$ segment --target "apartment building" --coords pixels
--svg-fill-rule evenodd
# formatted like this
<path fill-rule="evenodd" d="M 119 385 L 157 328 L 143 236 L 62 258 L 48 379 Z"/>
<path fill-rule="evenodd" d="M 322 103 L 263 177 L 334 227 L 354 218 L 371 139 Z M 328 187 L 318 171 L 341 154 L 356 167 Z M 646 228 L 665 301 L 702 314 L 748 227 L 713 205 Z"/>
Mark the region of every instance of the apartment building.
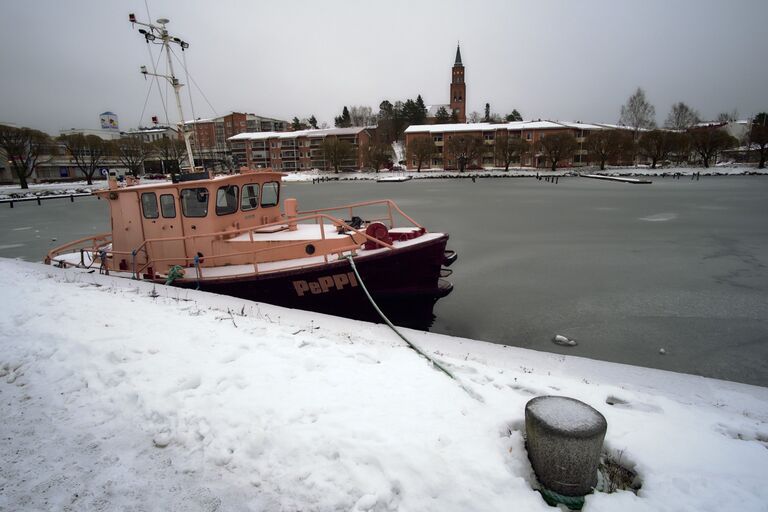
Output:
<path fill-rule="evenodd" d="M 241 133 L 268 132 L 282 132 L 287 130 L 289 126 L 288 121 L 258 116 L 254 114 L 236 112 L 214 118 L 201 119 L 185 122 L 186 126 L 191 135 L 190 140 L 195 158 L 202 165 L 209 163 L 214 163 L 229 155 L 230 151 L 227 139 Z"/>
<path fill-rule="evenodd" d="M 322 144 L 329 136 L 350 143 L 354 149 L 354 156 L 342 163 L 341 167 L 346 170 L 360 169 L 363 164 L 363 147 L 369 143 L 375 132 L 375 128 L 352 127 L 348 128 L 314 129 L 289 132 L 270 132 L 242 133 L 228 138 L 235 167 L 246 166 L 252 168 L 270 168 L 282 171 L 292 171 L 314 169 L 329 169 L 330 165 L 326 162 Z"/>
<path fill-rule="evenodd" d="M 608 129 L 609 125 L 590 124 L 575 122 L 559 122 L 538 120 L 504 123 L 500 124 L 486 123 L 415 125 L 408 127 L 405 131 L 406 155 L 408 146 L 418 138 L 431 137 L 437 148 L 437 153 L 429 163 L 422 164 L 422 168 L 457 169 L 458 163 L 455 156 L 447 150 L 447 141 L 457 135 L 472 136 L 482 138 L 484 143 L 484 150 L 480 156 L 471 162 L 467 162 L 468 167 L 482 167 L 486 168 L 504 166 L 495 159 L 495 141 L 502 134 L 525 139 L 535 148 L 536 143 L 544 136 L 549 134 L 569 132 L 575 136 L 578 147 L 573 156 L 558 163 L 562 167 L 588 165 L 588 153 L 584 145 L 585 139 L 590 131 Z M 544 155 L 531 152 L 523 158 L 523 162 L 515 162 L 515 165 L 530 167 L 548 167 L 548 163 Z M 408 169 L 415 169 L 418 164 L 409 157 L 406 163 Z"/>

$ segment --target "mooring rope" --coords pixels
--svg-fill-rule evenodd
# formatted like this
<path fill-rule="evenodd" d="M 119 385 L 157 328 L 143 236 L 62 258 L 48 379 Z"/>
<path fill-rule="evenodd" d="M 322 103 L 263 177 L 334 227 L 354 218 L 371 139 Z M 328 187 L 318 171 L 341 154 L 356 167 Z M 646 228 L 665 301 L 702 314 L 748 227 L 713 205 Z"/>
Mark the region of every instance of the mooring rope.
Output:
<path fill-rule="evenodd" d="M 461 388 L 473 398 L 484 403 L 484 399 L 473 390 L 463 383 L 447 369 L 437 361 L 424 352 L 417 346 L 405 337 L 386 316 L 376 303 L 369 292 L 354 262 L 352 255 L 348 255 L 347 258 L 350 262 L 353 271 L 359 283 L 367 298 L 376 311 L 389 328 L 395 332 L 408 346 L 418 354 L 426 359 L 434 366 L 460 385 Z"/>

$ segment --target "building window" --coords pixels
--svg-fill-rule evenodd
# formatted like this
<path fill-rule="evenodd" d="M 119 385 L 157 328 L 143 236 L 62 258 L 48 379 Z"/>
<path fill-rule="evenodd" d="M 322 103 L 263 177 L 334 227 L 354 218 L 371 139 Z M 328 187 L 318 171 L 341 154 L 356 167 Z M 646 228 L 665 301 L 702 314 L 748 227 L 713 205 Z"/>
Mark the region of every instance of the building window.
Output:
<path fill-rule="evenodd" d="M 143 193 L 141 196 L 142 207 L 144 218 L 151 219 L 155 219 L 159 217 L 157 198 L 155 193 Z"/>
<path fill-rule="evenodd" d="M 492 132 L 485 132 L 484 135 L 484 140 L 489 141 L 493 141 L 495 137 L 495 134 Z"/>
<path fill-rule="evenodd" d="M 532 133 L 530 132 L 526 132 L 526 140 L 530 141 L 532 138 Z"/>
<path fill-rule="evenodd" d="M 173 195 L 168 194 L 164 194 L 160 196 L 160 203 L 161 211 L 163 218 L 176 218 L 176 212 L 175 201 Z"/>
<path fill-rule="evenodd" d="M 205 188 L 190 188 L 181 190 L 181 202 L 183 215 L 186 217 L 206 217 L 208 210 L 208 190 Z"/>
<path fill-rule="evenodd" d="M 259 193 L 259 184 L 250 184 L 244 186 L 242 191 L 241 206 L 241 210 L 246 211 L 254 209 L 258 207 Z"/>
<path fill-rule="evenodd" d="M 276 206 L 279 201 L 279 184 L 276 182 L 268 182 L 263 185 L 262 191 L 261 206 L 264 207 L 269 207 Z"/>
<path fill-rule="evenodd" d="M 436 134 L 434 135 L 433 136 L 433 141 L 436 142 L 442 142 L 443 140 L 443 134 Z"/>
<path fill-rule="evenodd" d="M 221 187 L 217 190 L 216 205 L 216 215 L 226 215 L 231 214 L 237 211 L 238 187 L 234 185 L 230 185 L 225 187 Z"/>

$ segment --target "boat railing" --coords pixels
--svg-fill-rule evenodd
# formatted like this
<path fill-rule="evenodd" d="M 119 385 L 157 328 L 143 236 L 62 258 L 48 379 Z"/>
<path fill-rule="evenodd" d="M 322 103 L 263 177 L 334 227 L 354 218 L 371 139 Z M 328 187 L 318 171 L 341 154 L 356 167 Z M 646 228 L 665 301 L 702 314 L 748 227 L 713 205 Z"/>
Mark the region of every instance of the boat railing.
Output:
<path fill-rule="evenodd" d="M 247 233 L 249 242 L 254 242 L 254 232 L 263 231 L 273 227 L 283 226 L 287 229 L 290 224 L 315 221 L 319 225 L 321 240 L 327 240 L 326 227 L 329 222 L 337 229 L 358 235 L 360 239 L 370 241 L 382 248 L 393 250 L 393 245 L 370 236 L 363 230 L 350 226 L 347 222 L 323 213 L 303 213 L 292 218 L 284 217 L 277 221 L 261 225 L 209 233 L 201 233 L 172 237 L 147 239 L 130 251 L 123 251 L 111 249 L 106 252 L 110 258 L 122 257 L 130 262 L 130 271 L 134 278 L 139 279 L 149 268 L 156 268 L 164 263 L 182 263 L 183 267 L 195 266 L 195 256 L 179 255 L 162 258 L 151 257 L 160 244 L 175 242 L 185 242 L 200 239 L 229 239 Z M 259 263 L 266 263 L 257 261 L 259 256 L 293 247 L 306 246 L 305 240 L 276 246 L 217 254 L 209 254 L 204 256 L 207 264 L 224 259 L 240 258 L 250 255 L 253 272 L 242 274 L 244 276 L 261 273 L 258 267 Z M 90 241 L 91 260 L 95 261 L 98 254 L 111 240 L 111 233 L 82 238 L 51 250 L 46 257 L 46 263 L 50 263 L 55 257 Z M 354 253 L 361 245 L 355 242 L 318 255 L 323 257 L 323 261 L 327 263 L 329 256 L 340 256 L 344 253 Z M 397 208 L 391 201 L 373 201 L 359 204 L 363 206 L 380 203 L 386 203 Z M 300 263 L 294 266 L 283 266 L 280 270 L 305 267 L 307 263 Z M 324 209 L 329 211 L 353 208 L 360 205 L 350 205 L 338 208 Z M 143 256 L 143 261 L 138 261 L 139 254 Z M 421 226 L 409 219 L 417 227 Z"/>
<path fill-rule="evenodd" d="M 73 249 L 79 249 L 81 254 L 81 264 L 84 265 L 83 252 L 86 250 L 90 250 L 92 254 L 96 254 L 101 249 L 112 241 L 112 233 L 107 232 L 78 239 L 50 250 L 44 260 L 44 264 L 50 264 L 53 258 L 58 255 L 67 252 L 74 252 Z"/>
<path fill-rule="evenodd" d="M 335 212 L 340 212 L 344 211 L 348 214 L 350 219 L 354 218 L 355 209 L 358 208 L 380 205 L 386 205 L 387 209 L 387 216 L 382 218 L 368 218 L 367 221 L 380 221 L 387 220 L 389 229 L 395 227 L 394 220 L 393 211 L 399 214 L 415 227 L 423 229 L 423 227 L 399 208 L 394 201 L 386 199 L 387 200 L 375 200 L 347 205 L 317 209 L 300 211 L 299 214 L 309 214 Z"/>
<path fill-rule="evenodd" d="M 249 235 L 248 242 L 254 242 L 254 231 L 264 230 L 276 226 L 286 226 L 290 223 L 296 223 L 312 221 L 319 223 L 321 236 L 321 240 L 326 240 L 325 221 L 329 221 L 333 225 L 346 231 L 355 233 L 383 248 L 394 249 L 393 245 L 370 236 L 364 231 L 354 228 L 345 222 L 331 216 L 323 214 L 301 215 L 290 219 L 284 218 L 274 222 L 253 227 L 207 233 L 165 238 L 147 239 L 135 249 L 130 252 L 113 251 L 112 254 L 128 256 L 132 256 L 132 272 L 136 278 L 149 268 L 161 263 L 184 261 L 184 266 L 189 266 L 195 262 L 195 256 L 156 258 L 149 257 L 158 244 L 206 238 L 214 238 L 223 239 L 232 238 L 245 233 Z M 287 248 L 306 246 L 307 240 L 277 246 L 218 254 L 204 255 L 206 262 L 252 255 L 254 270 L 251 274 L 259 274 L 257 256 L 283 250 Z M 359 248 L 359 244 L 350 244 L 319 255 L 327 264 L 329 255 L 333 255 L 353 251 Z M 148 260 L 136 268 L 134 257 L 143 251 Z M 299 264 L 292 267 L 283 267 L 280 269 L 301 268 L 307 264 Z"/>

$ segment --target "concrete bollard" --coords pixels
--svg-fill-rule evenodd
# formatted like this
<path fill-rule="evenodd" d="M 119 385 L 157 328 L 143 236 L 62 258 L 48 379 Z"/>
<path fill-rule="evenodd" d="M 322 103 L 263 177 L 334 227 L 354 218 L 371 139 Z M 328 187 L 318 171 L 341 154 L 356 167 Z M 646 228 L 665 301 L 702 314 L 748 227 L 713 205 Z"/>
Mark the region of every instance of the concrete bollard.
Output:
<path fill-rule="evenodd" d="M 607 428 L 607 422 L 602 414 L 587 404 L 572 398 L 557 396 L 539 396 L 526 403 L 525 414 L 528 455 L 537 478 L 543 487 L 565 497 L 579 497 L 591 493 L 597 483 L 597 471 L 603 442 Z"/>

